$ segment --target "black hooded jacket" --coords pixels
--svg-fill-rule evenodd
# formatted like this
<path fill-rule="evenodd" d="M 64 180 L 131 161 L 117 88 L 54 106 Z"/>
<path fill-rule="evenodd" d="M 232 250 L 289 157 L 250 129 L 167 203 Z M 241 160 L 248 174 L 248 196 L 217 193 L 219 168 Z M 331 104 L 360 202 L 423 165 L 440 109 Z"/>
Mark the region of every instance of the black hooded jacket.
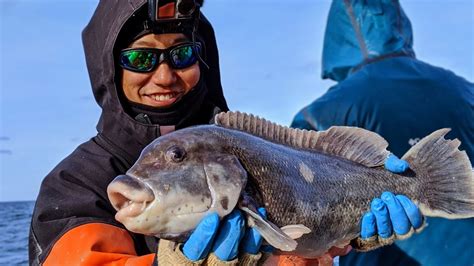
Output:
<path fill-rule="evenodd" d="M 84 264 L 104 264 L 111 261 L 118 263 L 139 264 L 152 263 L 156 249 L 156 242 L 154 238 L 128 232 L 113 218 L 116 212 L 108 201 L 106 190 L 108 184 L 118 175 L 125 173 L 137 159 L 142 149 L 153 140 L 160 136 L 160 125 L 139 122 L 127 113 L 125 104 L 120 94 L 121 90 L 118 82 L 119 78 L 114 54 L 119 47 L 117 41 L 126 22 L 146 7 L 146 0 L 101 0 L 90 22 L 83 32 L 83 41 L 88 69 L 94 96 L 102 111 L 97 127 L 98 135 L 77 147 L 75 151 L 56 166 L 43 180 L 32 218 L 29 242 L 30 264 L 59 265 L 80 262 Z M 198 35 L 204 43 L 205 53 L 203 57 L 210 69 L 201 67 L 201 78 L 197 89 L 205 90 L 204 99 L 198 106 L 189 106 L 190 114 L 180 114 L 189 117 L 176 128 L 209 123 L 216 112 L 228 110 L 221 87 L 217 47 L 212 26 L 201 13 L 198 31 Z"/>

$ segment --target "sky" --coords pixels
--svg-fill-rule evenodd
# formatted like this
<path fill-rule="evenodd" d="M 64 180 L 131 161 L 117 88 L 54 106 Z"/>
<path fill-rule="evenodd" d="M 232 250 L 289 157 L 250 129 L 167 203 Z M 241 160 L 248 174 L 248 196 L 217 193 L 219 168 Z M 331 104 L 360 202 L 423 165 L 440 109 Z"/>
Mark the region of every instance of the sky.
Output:
<path fill-rule="evenodd" d="M 13 201 L 34 200 L 37 196 L 42 179 L 66 156 L 72 152 L 78 145 L 94 136 L 100 110 L 93 97 L 87 73 L 81 39 L 81 32 L 89 20 L 98 2 L 90 0 L 0 0 L 0 201 Z M 297 111 L 321 95 L 334 83 L 320 78 L 323 37 L 330 0 L 207 0 L 203 10 L 215 29 L 220 55 L 221 77 L 226 98 L 231 109 L 253 113 L 278 123 L 288 125 Z M 412 23 L 414 31 L 414 48 L 419 59 L 451 70 L 470 81 L 474 82 L 474 0 L 401 0 L 402 5 Z"/>

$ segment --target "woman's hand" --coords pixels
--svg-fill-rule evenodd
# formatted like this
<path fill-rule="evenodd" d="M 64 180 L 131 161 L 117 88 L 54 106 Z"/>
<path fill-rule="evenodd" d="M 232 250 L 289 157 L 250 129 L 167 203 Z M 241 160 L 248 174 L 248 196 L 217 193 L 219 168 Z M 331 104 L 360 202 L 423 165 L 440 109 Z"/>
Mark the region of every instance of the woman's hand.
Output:
<path fill-rule="evenodd" d="M 198 261 L 207 257 L 211 253 L 221 261 L 230 261 L 235 260 L 240 253 L 245 253 L 255 255 L 259 254 L 262 238 L 258 231 L 252 228 L 246 228 L 244 218 L 242 214 L 239 210 L 234 210 L 220 222 L 217 214 L 211 214 L 205 217 L 200 223 L 190 237 L 184 244 L 182 250 L 183 254 L 191 261 Z M 266 213 L 264 207 L 258 210 L 262 217 L 266 217 Z"/>
<path fill-rule="evenodd" d="M 381 198 L 374 198 L 371 203 L 371 209 L 366 213 L 362 217 L 360 238 L 355 239 L 351 245 L 358 250 L 368 251 L 392 243 L 397 239 L 403 239 L 409 237 L 412 232 L 422 227 L 424 219 L 416 205 L 407 197 L 403 195 L 396 195 L 387 191 L 382 193 Z M 385 168 L 393 173 L 399 174 L 405 172 L 409 167 L 408 163 L 392 154 L 390 154 L 385 161 Z"/>
<path fill-rule="evenodd" d="M 377 235 L 383 238 L 388 238 L 392 236 L 394 231 L 398 235 L 404 235 L 410 232 L 411 229 L 417 229 L 421 227 L 423 223 L 423 218 L 417 206 L 407 197 L 403 195 L 399 195 L 395 196 L 392 192 L 383 192 L 380 198 L 374 198 L 371 203 L 371 210 L 362 217 L 361 230 L 361 235 L 362 239 L 367 239 Z M 385 161 L 385 168 L 393 173 L 403 173 L 409 168 L 409 164 L 405 161 L 392 154 L 390 154 Z"/>
<path fill-rule="evenodd" d="M 391 237 L 394 233 L 398 235 L 404 235 L 408 233 L 413 229 L 417 229 L 421 227 L 423 223 L 423 217 L 418 208 L 410 199 L 403 195 L 399 195 L 395 196 L 392 192 L 383 192 L 380 198 L 373 198 L 371 205 L 371 210 L 363 216 L 361 226 L 361 239 L 368 239 L 376 235 L 386 239 Z"/>

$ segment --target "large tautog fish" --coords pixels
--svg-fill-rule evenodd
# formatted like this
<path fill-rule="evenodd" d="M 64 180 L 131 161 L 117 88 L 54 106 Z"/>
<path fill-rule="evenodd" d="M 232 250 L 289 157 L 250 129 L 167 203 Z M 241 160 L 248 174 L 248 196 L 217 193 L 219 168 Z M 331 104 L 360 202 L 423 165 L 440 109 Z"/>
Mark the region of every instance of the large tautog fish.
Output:
<path fill-rule="evenodd" d="M 246 215 L 248 224 L 260 231 L 265 240 L 283 252 L 311 258 L 321 255 L 331 247 L 346 244 L 360 235 L 360 218 L 370 207 L 370 201 L 385 191 L 406 195 L 415 201 L 424 215 L 444 217 L 452 219 L 474 217 L 474 176 L 466 152 L 457 150 L 461 142 L 444 138 L 450 129 L 441 129 L 424 138 L 402 157 L 410 164 L 410 169 L 402 174 L 394 174 L 384 169 L 383 164 L 389 153 L 386 149 L 388 143 L 377 134 L 363 129 L 351 127 L 334 127 L 320 132 L 286 128 L 248 114 L 227 112 L 216 115 L 216 125 L 204 125 L 183 129 L 160 137 L 144 149 L 138 160 L 126 174 L 117 177 L 108 187 L 108 194 L 112 204 L 117 211 L 116 219 L 132 231 L 161 238 L 183 241 L 206 214 L 216 212 L 222 217 L 228 214 L 235 208 L 241 209 Z M 255 207 L 265 206 L 269 219 L 263 219 L 255 213 Z"/>

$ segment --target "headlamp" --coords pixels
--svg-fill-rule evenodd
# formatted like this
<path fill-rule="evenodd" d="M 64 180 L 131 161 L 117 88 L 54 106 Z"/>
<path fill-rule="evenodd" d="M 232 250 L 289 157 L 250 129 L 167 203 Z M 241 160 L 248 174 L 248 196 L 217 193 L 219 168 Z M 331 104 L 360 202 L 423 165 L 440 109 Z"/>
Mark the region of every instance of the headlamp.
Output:
<path fill-rule="evenodd" d="M 195 34 L 197 29 L 200 13 L 200 8 L 203 4 L 203 0 L 148 0 L 148 13 L 150 25 L 146 25 L 151 28 L 154 34 L 167 33 L 178 33 L 176 32 L 184 33 L 186 32 L 191 34 L 191 40 L 196 51 L 198 49 L 195 38 Z M 198 59 L 208 70 L 210 68 L 201 57 L 200 53 L 195 53 Z"/>
<path fill-rule="evenodd" d="M 151 22 L 156 25 L 157 24 L 171 22 L 191 21 L 196 18 L 196 17 L 199 12 L 200 4 L 195 0 L 148 0 L 149 13 L 149 17 Z"/>

